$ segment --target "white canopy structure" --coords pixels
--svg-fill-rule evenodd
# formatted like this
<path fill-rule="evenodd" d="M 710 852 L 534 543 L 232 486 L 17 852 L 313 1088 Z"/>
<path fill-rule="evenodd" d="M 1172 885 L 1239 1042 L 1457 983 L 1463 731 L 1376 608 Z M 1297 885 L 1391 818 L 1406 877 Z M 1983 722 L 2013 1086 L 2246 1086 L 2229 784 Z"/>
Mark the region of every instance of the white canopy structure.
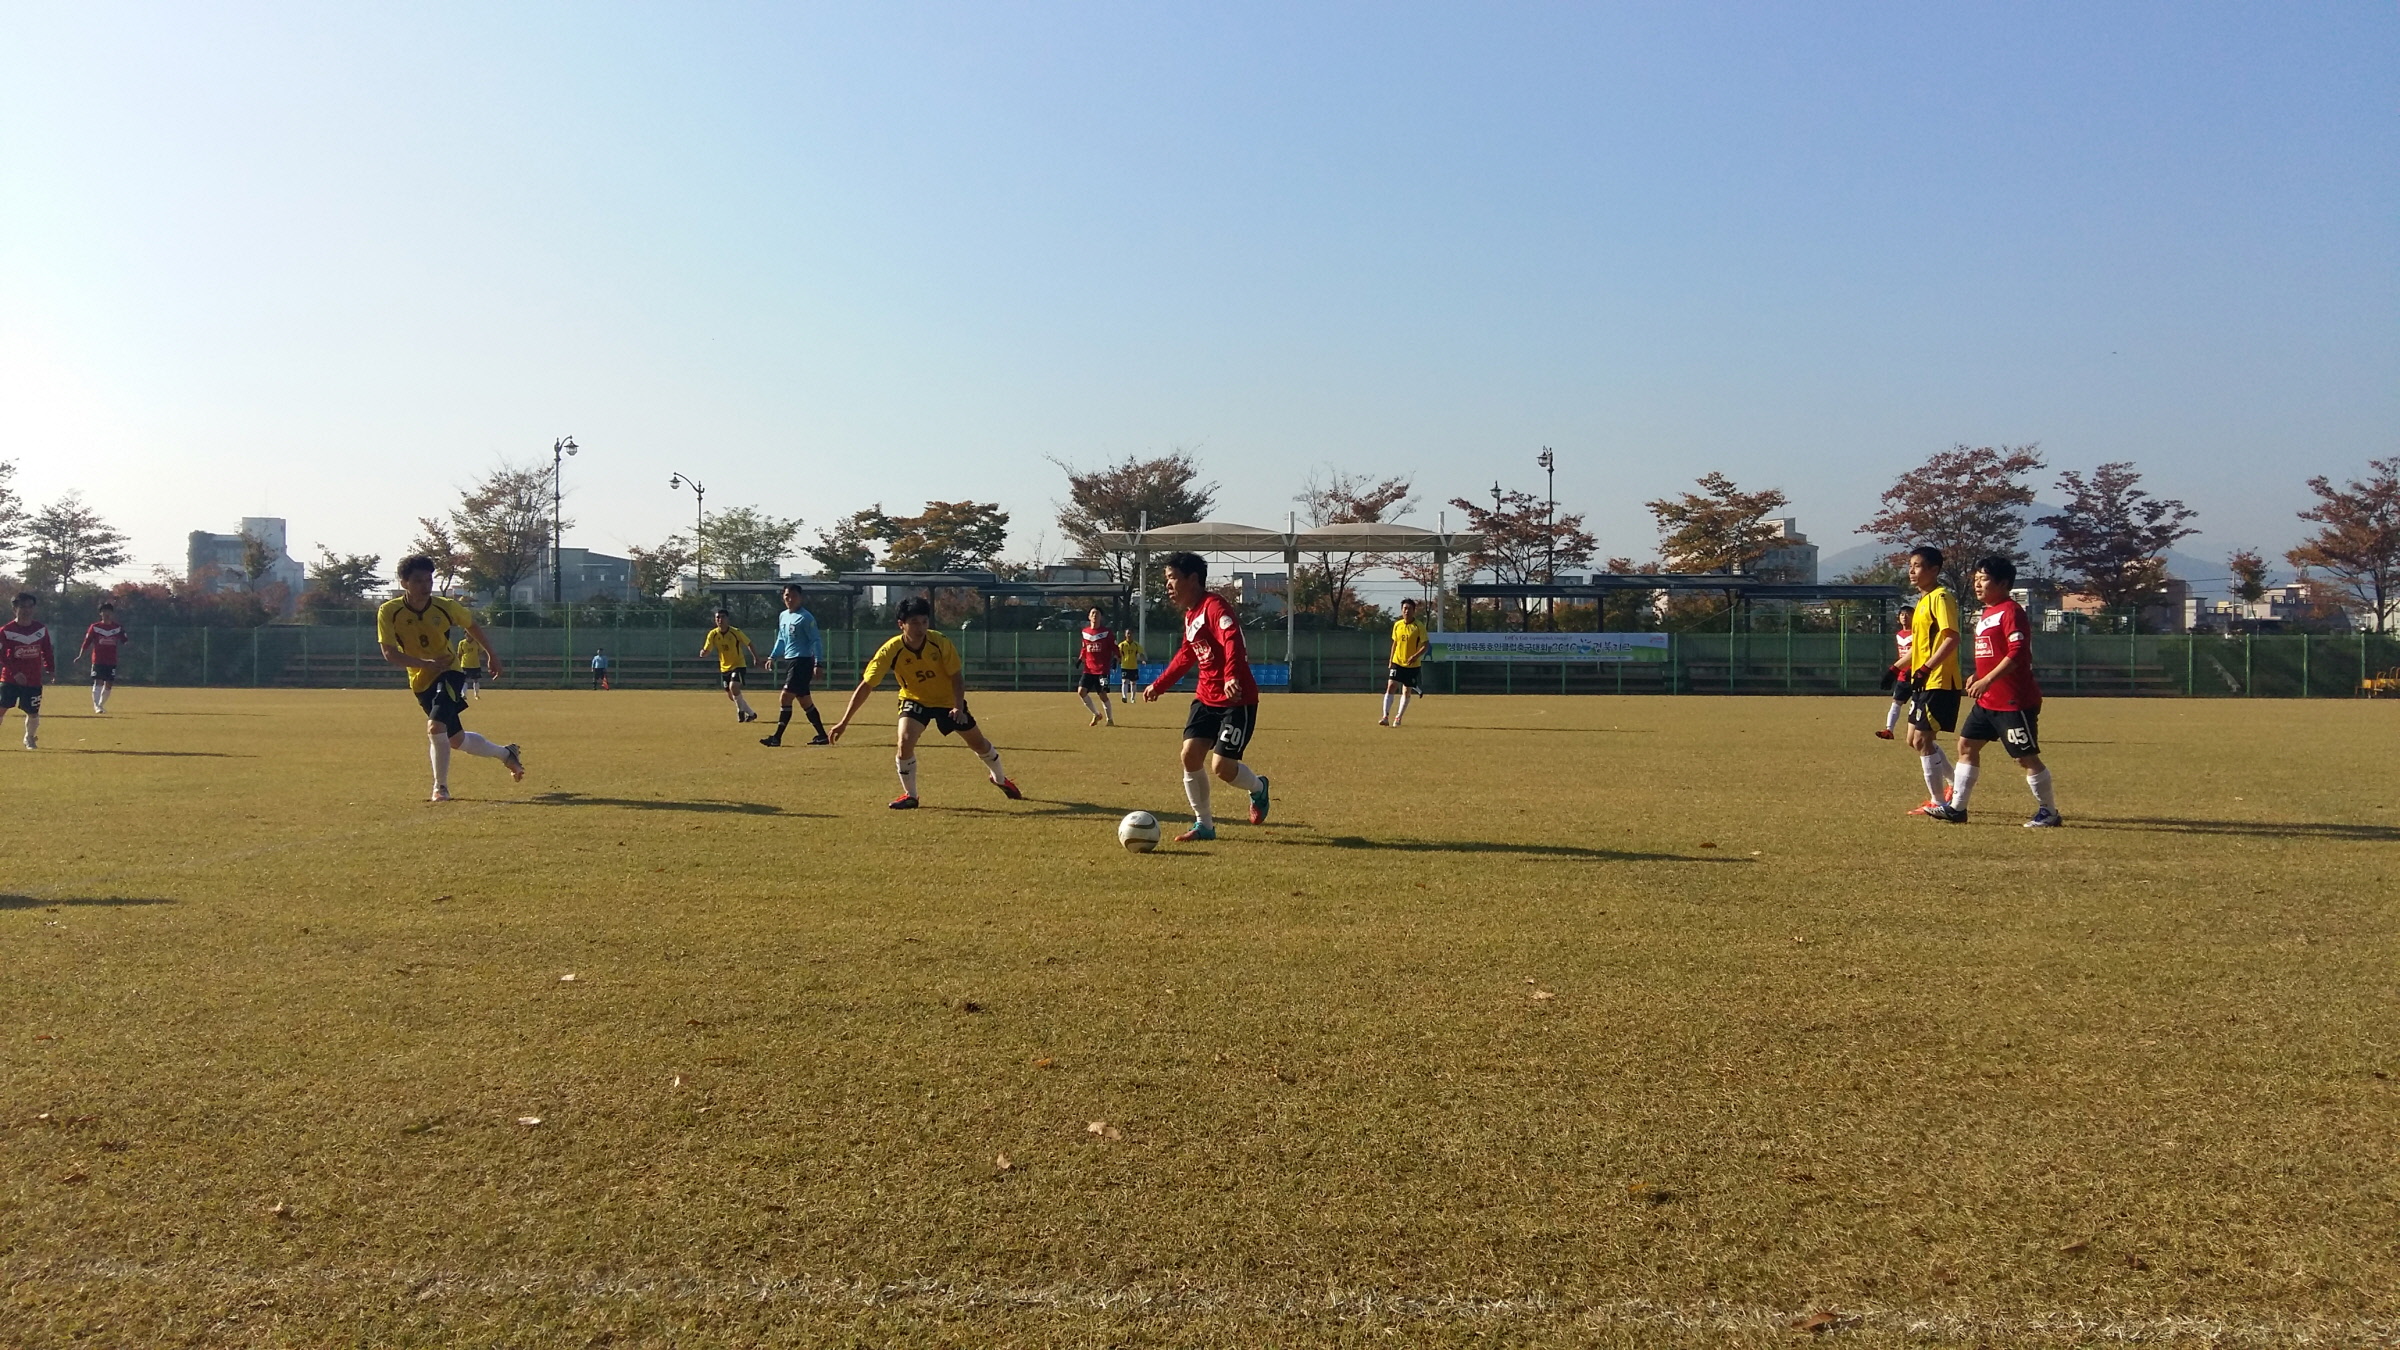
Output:
<path fill-rule="evenodd" d="M 1442 627 L 1448 561 L 1455 555 L 1480 549 L 1482 536 L 1468 531 L 1440 531 L 1393 523 L 1364 523 L 1278 530 L 1221 521 L 1205 521 L 1101 534 L 1096 541 L 1103 553 L 1132 556 L 1142 643 L 1147 646 L 1145 593 L 1141 584 L 1152 557 L 1171 552 L 1279 557 L 1287 568 L 1285 661 L 1290 661 L 1296 644 L 1296 612 L 1290 600 L 1300 557 L 1305 554 L 1429 554 L 1436 566 L 1435 627 Z"/>

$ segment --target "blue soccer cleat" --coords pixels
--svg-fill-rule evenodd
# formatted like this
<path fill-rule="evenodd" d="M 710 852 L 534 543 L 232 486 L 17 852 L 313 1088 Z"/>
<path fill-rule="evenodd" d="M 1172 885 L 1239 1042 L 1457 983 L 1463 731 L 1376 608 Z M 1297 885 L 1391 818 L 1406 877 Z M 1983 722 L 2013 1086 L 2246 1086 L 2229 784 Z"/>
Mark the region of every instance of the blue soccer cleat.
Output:
<path fill-rule="evenodd" d="M 1254 825 L 1264 824 L 1267 820 L 1270 807 L 1269 788 L 1270 779 L 1260 774 L 1258 790 L 1249 793 L 1250 805 L 1249 822 Z"/>
<path fill-rule="evenodd" d="M 2029 819 L 2024 824 L 2024 828 L 2050 828 L 2064 826 L 2063 816 L 2053 808 L 2044 805 Z"/>

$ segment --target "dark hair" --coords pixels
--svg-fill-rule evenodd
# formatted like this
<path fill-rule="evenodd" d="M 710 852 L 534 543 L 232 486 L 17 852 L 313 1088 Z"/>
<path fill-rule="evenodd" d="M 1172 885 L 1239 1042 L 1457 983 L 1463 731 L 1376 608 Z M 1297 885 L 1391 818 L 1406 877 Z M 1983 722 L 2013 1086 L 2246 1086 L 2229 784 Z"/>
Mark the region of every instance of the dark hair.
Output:
<path fill-rule="evenodd" d="M 726 608 L 720 607 L 713 610 L 713 617 L 724 618 L 731 618 L 730 611 Z"/>
<path fill-rule="evenodd" d="M 427 555 L 419 553 L 410 555 L 401 559 L 397 566 L 397 577 L 404 582 L 412 575 L 421 572 L 431 576 L 436 570 L 434 561 Z"/>
<path fill-rule="evenodd" d="M 98 611 L 104 613 L 113 613 L 115 607 L 112 603 L 104 602 L 98 606 Z"/>
<path fill-rule="evenodd" d="M 1911 549 L 1907 556 L 1911 559 L 1920 559 L 1937 571 L 1943 567 L 1945 559 L 1941 548 L 1929 545 L 1920 545 Z"/>
<path fill-rule="evenodd" d="M 30 591 L 20 591 L 13 600 L 13 605 L 39 605 L 39 596 Z"/>
<path fill-rule="evenodd" d="M 2017 577 L 2017 568 L 2012 559 L 2003 555 L 1992 555 L 1979 560 L 1975 566 L 1975 571 L 1988 577 L 2005 588 L 2012 587 Z"/>
<path fill-rule="evenodd" d="M 1413 607 L 1420 603 L 1416 597 L 1404 597 L 1400 602 L 1403 608 Z"/>
<path fill-rule="evenodd" d="M 1163 560 L 1163 566 L 1170 571 L 1205 582 L 1208 574 L 1207 561 L 1197 553 L 1186 551 L 1179 551 L 1167 555 Z"/>
<path fill-rule="evenodd" d="M 902 621 L 912 617 L 921 616 L 930 619 L 934 614 L 933 604 L 929 598 L 922 596 L 910 596 L 900 601 L 895 612 L 895 619 Z"/>
<path fill-rule="evenodd" d="M 793 580 L 786 580 L 782 585 L 782 591 L 798 594 L 805 594 L 805 589 L 801 582 Z"/>

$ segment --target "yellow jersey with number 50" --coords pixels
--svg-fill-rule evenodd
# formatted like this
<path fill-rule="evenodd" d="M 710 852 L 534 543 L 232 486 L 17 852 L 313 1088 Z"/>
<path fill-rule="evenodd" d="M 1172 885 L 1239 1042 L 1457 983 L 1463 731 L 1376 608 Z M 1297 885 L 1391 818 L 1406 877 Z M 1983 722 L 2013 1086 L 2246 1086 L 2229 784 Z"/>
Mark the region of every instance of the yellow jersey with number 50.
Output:
<path fill-rule="evenodd" d="M 963 662 L 955 646 L 941 633 L 928 630 L 922 650 L 909 650 L 905 634 L 893 637 L 879 648 L 862 673 L 862 682 L 873 688 L 888 670 L 898 680 L 901 700 L 917 702 L 936 709 L 950 709 L 958 701 Z"/>
<path fill-rule="evenodd" d="M 469 629 L 473 622 L 471 611 L 463 604 L 442 596 L 431 596 L 424 611 L 412 609 L 403 595 L 384 602 L 377 611 L 377 636 L 379 645 L 398 648 L 408 658 L 423 659 L 452 655 L 451 629 Z M 420 693 L 432 687 L 441 671 L 411 667 L 407 672 L 410 690 Z"/>

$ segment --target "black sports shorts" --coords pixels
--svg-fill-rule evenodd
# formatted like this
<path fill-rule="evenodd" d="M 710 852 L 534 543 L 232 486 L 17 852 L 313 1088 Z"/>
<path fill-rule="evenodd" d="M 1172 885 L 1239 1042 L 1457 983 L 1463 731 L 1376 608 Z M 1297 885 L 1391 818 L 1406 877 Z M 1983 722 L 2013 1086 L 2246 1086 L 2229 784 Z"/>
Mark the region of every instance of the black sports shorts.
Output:
<path fill-rule="evenodd" d="M 811 682 L 816 662 L 813 658 L 796 658 L 790 661 L 781 685 L 783 691 L 801 699 L 811 695 Z"/>
<path fill-rule="evenodd" d="M 448 735 L 456 736 L 464 732 L 460 717 L 466 707 L 464 695 L 464 675 L 453 669 L 439 675 L 433 685 L 415 695 L 428 720 L 443 725 Z"/>
<path fill-rule="evenodd" d="M 1229 760 L 1240 761 L 1255 732 L 1257 704 L 1223 707 L 1213 706 L 1196 699 L 1191 703 L 1183 733 L 1183 740 L 1208 740 L 1213 742 L 1213 753 Z"/>
<path fill-rule="evenodd" d="M 1079 670 L 1075 690 L 1079 693 L 1107 693 L 1106 675 L 1087 670 Z"/>
<path fill-rule="evenodd" d="M 1906 719 L 1909 725 L 1928 731 L 1951 731 L 1956 727 L 1962 692 L 1954 689 L 1944 690 L 1913 690 Z"/>
<path fill-rule="evenodd" d="M 20 708 L 29 716 L 38 715 L 41 710 L 43 686 L 37 684 L 31 685 L 14 682 L 0 682 L 0 712 L 12 707 Z"/>
<path fill-rule="evenodd" d="M 1987 709 L 1978 704 L 1969 709 L 1959 731 L 1960 739 L 2000 744 L 2013 759 L 2038 757 L 2038 711 L 2012 711 Z"/>
<path fill-rule="evenodd" d="M 971 713 L 962 719 L 955 717 L 949 709 L 939 709 L 914 700 L 901 700 L 900 715 L 923 724 L 930 724 L 945 736 L 975 728 L 977 724 Z"/>
<path fill-rule="evenodd" d="M 1391 683 L 1395 683 L 1406 689 L 1416 689 L 1420 687 L 1421 667 L 1392 664 L 1389 668 L 1387 679 Z"/>
<path fill-rule="evenodd" d="M 741 667 L 720 670 L 720 675 L 721 684 L 728 689 L 732 689 L 743 686 L 745 682 L 746 670 Z"/>
<path fill-rule="evenodd" d="M 92 680 L 96 683 L 113 683 L 115 679 L 116 667 L 114 663 L 95 663 L 92 667 Z"/>

